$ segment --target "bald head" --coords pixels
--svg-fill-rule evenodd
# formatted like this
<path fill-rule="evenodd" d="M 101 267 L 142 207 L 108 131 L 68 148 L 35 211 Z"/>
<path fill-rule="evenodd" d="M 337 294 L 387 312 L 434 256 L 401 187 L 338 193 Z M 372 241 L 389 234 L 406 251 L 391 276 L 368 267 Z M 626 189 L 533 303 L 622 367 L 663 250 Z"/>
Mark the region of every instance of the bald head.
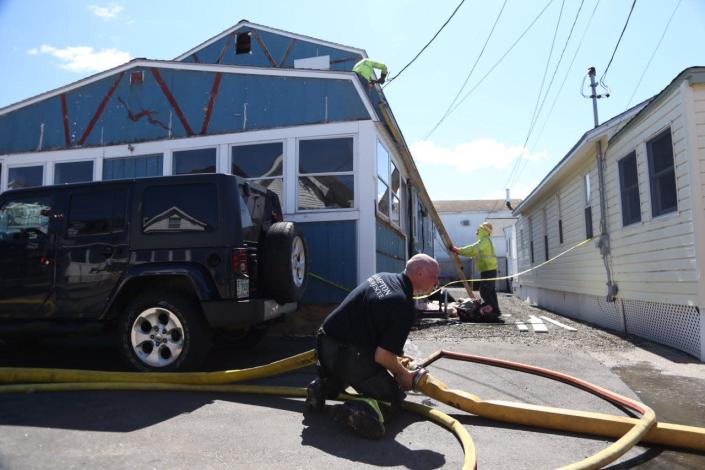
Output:
<path fill-rule="evenodd" d="M 438 262 L 433 258 L 425 254 L 417 254 L 408 260 L 406 264 L 405 273 L 412 283 L 415 294 L 424 294 L 430 292 L 438 282 L 439 268 Z"/>

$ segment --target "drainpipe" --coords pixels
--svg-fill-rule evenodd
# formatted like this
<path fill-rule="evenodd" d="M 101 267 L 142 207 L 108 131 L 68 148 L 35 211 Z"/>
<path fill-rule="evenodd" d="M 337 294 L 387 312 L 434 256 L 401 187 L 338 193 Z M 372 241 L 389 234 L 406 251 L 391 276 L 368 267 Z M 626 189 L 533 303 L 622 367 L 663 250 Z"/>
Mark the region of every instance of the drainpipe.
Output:
<path fill-rule="evenodd" d="M 610 260 L 610 243 L 607 220 L 606 201 L 604 177 L 604 159 L 601 139 L 598 138 L 596 145 L 596 157 L 600 202 L 600 235 L 597 241 L 597 246 L 600 251 L 606 271 L 607 279 L 607 291 L 606 300 L 614 303 L 618 290 L 617 284 L 613 281 Z M 590 67 L 588 71 L 592 92 L 591 97 L 593 106 L 594 124 L 595 128 L 599 127 L 599 122 L 597 108 L 597 99 L 603 96 L 596 93 L 597 82 L 595 80 L 596 71 L 594 67 Z M 609 92 L 604 96 L 609 98 Z"/>

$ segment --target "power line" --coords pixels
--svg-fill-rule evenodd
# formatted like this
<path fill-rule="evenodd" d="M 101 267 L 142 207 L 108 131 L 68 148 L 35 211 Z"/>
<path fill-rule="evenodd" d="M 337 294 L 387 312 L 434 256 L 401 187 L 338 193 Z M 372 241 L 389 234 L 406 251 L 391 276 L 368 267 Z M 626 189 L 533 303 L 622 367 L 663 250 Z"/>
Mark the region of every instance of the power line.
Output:
<path fill-rule="evenodd" d="M 445 117 L 441 119 L 425 137 L 426 139 L 439 127 L 441 123 L 455 111 L 480 85 L 506 57 L 535 24 L 545 12 L 554 0 L 548 0 L 548 2 L 536 17 L 532 21 L 500 58 L 489 70 L 475 85 L 472 89 L 467 92 L 456 104 Z"/>
<path fill-rule="evenodd" d="M 540 87 L 534 107 L 528 131 L 524 142 L 520 151 L 521 152 L 515 161 L 509 176 L 505 185 L 506 188 L 512 180 L 521 160 L 521 155 L 523 154 L 533 129 L 536 115 L 543 92 L 543 89 L 548 71 L 550 62 L 562 16 L 563 9 L 565 4 L 565 0 L 562 0 L 561 7 L 559 11 L 558 19 L 555 27 L 552 41 L 546 63 Z"/>
<path fill-rule="evenodd" d="M 585 29 L 576 49 L 570 64 L 567 69 L 557 93 L 555 96 L 550 109 L 542 127 L 535 142 L 535 144 L 539 141 L 553 111 L 564 86 L 580 50 L 583 42 L 586 36 L 596 11 L 600 3 L 600 0 L 597 1 L 585 28 Z"/>
<path fill-rule="evenodd" d="M 531 127 L 530 134 L 532 133 L 548 96 L 559 67 L 562 62 L 563 57 L 573 33 L 576 24 L 583 6 L 585 0 L 581 0 L 580 6 L 577 11 L 566 40 L 554 70 L 545 94 L 536 114 L 536 118 Z M 515 177 L 515 181 L 519 179 L 529 161 L 525 160 L 519 163 Z M 550 112 L 549 114 L 546 119 L 550 118 Z M 536 140 L 533 147 L 532 145 L 532 150 L 536 143 Z M 525 145 L 528 144 L 528 138 L 527 141 Z"/>
<path fill-rule="evenodd" d="M 636 93 L 652 61 L 664 38 L 670 24 L 673 18 L 681 3 L 681 0 L 678 1 L 669 18 L 665 26 L 660 38 L 649 59 L 637 83 L 631 96 L 630 97 L 626 107 L 629 108 Z"/>
<path fill-rule="evenodd" d="M 478 55 L 464 81 L 457 93 L 437 124 L 431 131 L 432 133 L 442 121 L 449 114 L 451 109 L 456 102 L 466 86 L 485 50 L 504 10 L 508 0 L 505 0 L 497 16 L 485 41 Z"/>
<path fill-rule="evenodd" d="M 412 60 L 403 67 L 401 71 L 394 76 L 389 79 L 385 85 L 385 87 L 401 75 L 426 49 L 436 38 L 445 27 L 451 20 L 455 15 L 462 5 L 464 4 L 465 0 L 461 0 L 460 2 L 450 16 L 441 27 L 434 35 L 431 39 L 416 55 Z"/>
<path fill-rule="evenodd" d="M 602 75 L 599 80 L 600 85 L 607 89 L 610 88 L 604 83 L 604 79 L 610 67 L 623 36 L 625 32 L 629 22 L 637 0 L 633 0 L 629 13 L 619 37 L 611 56 L 611 57 Z"/>

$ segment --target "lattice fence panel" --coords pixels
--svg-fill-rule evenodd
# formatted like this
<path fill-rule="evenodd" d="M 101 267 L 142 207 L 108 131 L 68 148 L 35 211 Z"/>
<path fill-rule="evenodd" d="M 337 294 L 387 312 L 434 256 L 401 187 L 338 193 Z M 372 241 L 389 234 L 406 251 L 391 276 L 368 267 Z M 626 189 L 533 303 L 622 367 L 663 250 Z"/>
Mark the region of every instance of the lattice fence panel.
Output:
<path fill-rule="evenodd" d="M 623 300 L 628 332 L 675 348 L 700 358 L 701 350 L 701 326 L 702 316 L 696 307 L 634 300 Z"/>

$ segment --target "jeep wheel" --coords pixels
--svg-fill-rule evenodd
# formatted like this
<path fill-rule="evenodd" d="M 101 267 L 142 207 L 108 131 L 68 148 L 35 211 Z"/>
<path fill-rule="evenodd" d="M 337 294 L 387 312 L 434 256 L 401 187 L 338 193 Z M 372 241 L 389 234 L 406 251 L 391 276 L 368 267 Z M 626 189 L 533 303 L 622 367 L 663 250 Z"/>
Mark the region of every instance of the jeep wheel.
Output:
<path fill-rule="evenodd" d="M 273 224 L 267 232 L 265 237 L 263 270 L 266 293 L 280 303 L 295 302 L 301 300 L 307 284 L 308 266 L 307 249 L 304 237 L 296 229 L 294 224 L 290 222 L 279 222 Z"/>
<path fill-rule="evenodd" d="M 205 358 L 210 347 L 210 333 L 196 302 L 173 292 L 165 291 L 140 296 L 129 305 L 124 314 L 120 326 L 120 340 L 122 351 L 133 367 L 144 371 L 169 371 L 192 370 L 198 367 Z"/>

